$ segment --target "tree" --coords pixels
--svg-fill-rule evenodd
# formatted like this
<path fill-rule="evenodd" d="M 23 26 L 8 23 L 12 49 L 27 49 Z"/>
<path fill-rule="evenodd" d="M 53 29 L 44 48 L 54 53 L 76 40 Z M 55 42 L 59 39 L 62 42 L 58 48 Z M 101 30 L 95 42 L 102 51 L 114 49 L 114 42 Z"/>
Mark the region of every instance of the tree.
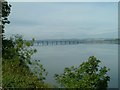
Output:
<path fill-rule="evenodd" d="M 4 43 L 3 45 L 2 42 L 4 42 L 3 36 L 2 33 L 4 33 L 4 28 L 6 23 L 8 23 L 9 24 L 10 23 L 7 17 L 9 16 L 10 13 L 10 7 L 12 6 L 8 4 L 7 1 L 4 1 L 4 0 L 0 0 L 0 49 L 1 49 L 1 46 L 3 48 L 2 46 L 8 43 Z M 0 61 L 1 61 L 1 57 L 2 55 L 1 55 L 1 50 L 0 50 Z M 2 82 L 1 82 L 1 78 L 0 78 L 0 87 L 2 84 L 1 84 Z M 2 72 L 0 72 L 0 76 L 1 76 Z M 0 62 L 0 67 L 1 67 L 1 62 Z M 0 71 L 1 71 L 2 68 L 0 68 Z M 3 49 L 2 50 L 3 51 Z M 2 46 L 1 45 L 2 45 Z"/>
<path fill-rule="evenodd" d="M 45 84 L 43 80 L 45 80 L 45 76 L 47 76 L 47 73 L 42 64 L 31 60 L 31 56 L 38 51 L 32 47 L 34 42 L 34 39 L 30 41 L 28 41 L 24 40 L 22 36 L 20 35 L 16 35 L 12 37 L 7 41 L 9 41 L 13 44 L 11 45 L 9 44 L 5 46 L 3 54 L 4 55 L 3 58 L 2 62 L 3 68 L 3 86 L 6 87 L 24 87 L 24 85 L 28 87 L 35 86 L 33 87 L 38 87 L 38 84 L 43 84 L 39 86 L 41 87 Z M 37 80 L 35 81 L 29 80 L 31 81 L 27 81 L 28 78 L 30 78 L 34 80 L 34 78 L 36 78 L 37 76 Z M 11 71 L 15 73 L 9 73 L 10 75 L 8 75 L 7 76 L 8 72 L 12 72 Z M 32 75 L 29 75 L 27 74 L 32 73 Z M 20 77 L 19 77 L 20 75 L 25 75 Z M 26 79 L 23 77 L 27 77 L 27 79 Z M 30 77 L 31 76 L 33 77 Z M 39 80 L 39 83 L 38 82 Z"/>
<path fill-rule="evenodd" d="M 4 1 L 0 1 L 1 9 L 1 18 L 0 16 L 1 20 L 0 18 L 1 22 L 1 29 L 3 34 L 5 32 L 4 28 L 5 30 L 5 24 L 9 24 L 10 22 L 8 19 L 8 17 L 10 13 L 11 9 L 11 5 L 10 4 L 9 5 L 7 1 L 3 0 Z M 4 51 L 8 48 L 10 49 L 13 48 L 13 42 L 11 40 L 5 39 L 5 36 L 4 38 L 2 34 L 2 55 L 4 59 L 5 54 L 4 56 L 5 52 L 7 53 L 11 53 L 9 52 Z"/>
<path fill-rule="evenodd" d="M 55 78 L 60 85 L 67 88 L 82 88 L 82 90 L 86 89 L 87 87 L 87 90 L 107 90 L 108 85 L 108 81 L 110 81 L 110 77 L 107 74 L 107 72 L 110 70 L 108 69 L 104 66 L 105 67 L 99 67 L 99 63 L 102 61 L 96 59 L 96 57 L 92 56 L 89 57 L 87 62 L 83 62 L 80 66 L 76 68 L 73 66 L 69 68 L 65 68 L 64 71 L 64 73 L 59 75 L 57 74 L 55 74 Z"/>
<path fill-rule="evenodd" d="M 2 7 L 1 6 L 2 10 L 2 17 L 0 17 L 2 22 L 2 32 L 4 33 L 5 24 L 9 24 L 10 22 L 8 19 L 8 17 L 10 13 L 11 9 L 11 5 L 9 4 L 8 3 L 8 2 L 3 0 L 4 1 L 0 1 L 0 4 Z"/>
<path fill-rule="evenodd" d="M 31 41 L 24 40 L 22 36 L 20 35 L 16 35 L 12 37 L 9 38 L 11 39 L 4 40 L 3 44 L 4 43 L 8 43 L 9 44 L 4 44 L 3 47 L 3 53 L 2 51 L 3 55 L 3 59 L 8 59 L 9 60 L 14 58 L 18 58 L 20 60 L 21 64 L 26 63 L 26 62 L 30 64 L 31 63 L 30 60 L 32 55 L 37 52 L 37 50 L 32 48 L 34 41 L 34 39 Z"/>

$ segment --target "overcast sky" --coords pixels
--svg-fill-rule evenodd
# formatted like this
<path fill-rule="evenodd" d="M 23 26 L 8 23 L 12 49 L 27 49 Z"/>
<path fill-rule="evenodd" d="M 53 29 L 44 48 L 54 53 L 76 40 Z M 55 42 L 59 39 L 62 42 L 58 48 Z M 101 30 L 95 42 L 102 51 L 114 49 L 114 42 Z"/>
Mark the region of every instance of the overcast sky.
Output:
<path fill-rule="evenodd" d="M 99 3 L 91 2 L 80 2 L 72 3 L 74 2 L 68 3 L 51 3 L 33 2 L 26 2 L 21 3 L 15 2 L 11 2 L 12 8 L 9 18 L 11 22 L 10 24 L 6 26 L 6 36 L 8 37 L 12 35 L 13 34 L 19 34 L 23 35 L 25 39 L 30 39 L 34 37 L 34 38 L 39 39 L 64 39 L 79 38 L 77 39 L 86 38 L 117 38 L 118 36 L 118 3 L 110 2 L 102 2 L 104 3 L 97 2 Z"/>

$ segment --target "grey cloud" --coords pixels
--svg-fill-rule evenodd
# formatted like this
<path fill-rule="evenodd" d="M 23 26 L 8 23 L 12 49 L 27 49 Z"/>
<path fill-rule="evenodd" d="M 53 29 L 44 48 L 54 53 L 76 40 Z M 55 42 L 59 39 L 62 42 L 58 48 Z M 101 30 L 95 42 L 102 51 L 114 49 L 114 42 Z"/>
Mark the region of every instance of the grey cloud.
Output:
<path fill-rule="evenodd" d="M 16 20 L 11 20 L 11 25 L 18 26 L 34 26 L 41 25 L 39 22 L 30 20 L 20 20 L 14 19 Z"/>

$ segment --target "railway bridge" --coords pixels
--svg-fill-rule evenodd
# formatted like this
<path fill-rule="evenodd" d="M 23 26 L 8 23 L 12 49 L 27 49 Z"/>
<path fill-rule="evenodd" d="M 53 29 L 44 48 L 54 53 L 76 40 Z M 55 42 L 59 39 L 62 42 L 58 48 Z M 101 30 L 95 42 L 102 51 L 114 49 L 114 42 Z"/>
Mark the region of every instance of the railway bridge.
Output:
<path fill-rule="evenodd" d="M 35 42 L 34 45 L 37 46 L 42 45 L 40 46 L 49 45 L 69 45 L 76 44 L 85 43 L 83 41 L 77 40 L 39 40 Z"/>

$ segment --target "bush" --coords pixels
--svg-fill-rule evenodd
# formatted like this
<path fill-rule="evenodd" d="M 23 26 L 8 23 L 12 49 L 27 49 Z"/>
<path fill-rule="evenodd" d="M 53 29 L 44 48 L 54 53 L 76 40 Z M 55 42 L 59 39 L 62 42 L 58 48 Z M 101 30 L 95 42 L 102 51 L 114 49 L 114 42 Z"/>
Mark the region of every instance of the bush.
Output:
<path fill-rule="evenodd" d="M 19 64 L 28 63 L 30 64 L 31 63 L 30 60 L 32 55 L 37 52 L 37 50 L 32 48 L 31 46 L 33 46 L 34 40 L 34 38 L 32 41 L 28 41 L 24 40 L 23 39 L 21 35 L 16 35 L 14 36 L 9 39 L 5 39 L 3 42 L 3 48 L 2 46 L 3 50 L 2 53 L 3 59 L 7 59 L 11 60 L 9 59 L 20 58 L 18 59 L 22 62 Z"/>
<path fill-rule="evenodd" d="M 80 66 L 76 68 L 73 66 L 69 68 L 65 68 L 64 71 L 64 73 L 59 75 L 57 74 L 55 74 L 55 78 L 60 85 L 67 88 L 78 88 L 87 89 L 85 88 L 92 90 L 107 90 L 108 85 L 108 81 L 110 81 L 110 77 L 107 74 L 107 72 L 110 70 L 108 69 L 104 66 L 105 67 L 99 67 L 99 65 L 98 65 L 101 61 L 96 59 L 94 56 L 91 56 L 89 57 L 87 62 L 83 62 Z"/>
<path fill-rule="evenodd" d="M 29 41 L 23 40 L 22 36 L 18 35 L 17 35 L 13 37 L 12 37 L 9 39 L 4 40 L 3 51 L 2 70 L 3 68 L 3 87 L 8 87 L 15 88 L 13 87 L 17 88 L 16 87 L 22 88 L 27 87 L 25 88 L 30 87 L 40 87 L 38 88 L 46 87 L 43 81 L 45 79 L 44 75 L 47 75 L 47 73 L 43 67 L 43 65 L 39 63 L 39 64 L 36 62 L 31 62 L 30 59 L 31 61 L 31 57 L 35 52 L 36 54 L 37 50 L 32 48 L 34 42 L 34 38 L 32 41 Z M 32 72 L 29 66 L 33 66 L 33 70 Z M 36 69 L 36 73 L 34 72 Z M 40 76 L 37 76 L 38 75 Z"/>

